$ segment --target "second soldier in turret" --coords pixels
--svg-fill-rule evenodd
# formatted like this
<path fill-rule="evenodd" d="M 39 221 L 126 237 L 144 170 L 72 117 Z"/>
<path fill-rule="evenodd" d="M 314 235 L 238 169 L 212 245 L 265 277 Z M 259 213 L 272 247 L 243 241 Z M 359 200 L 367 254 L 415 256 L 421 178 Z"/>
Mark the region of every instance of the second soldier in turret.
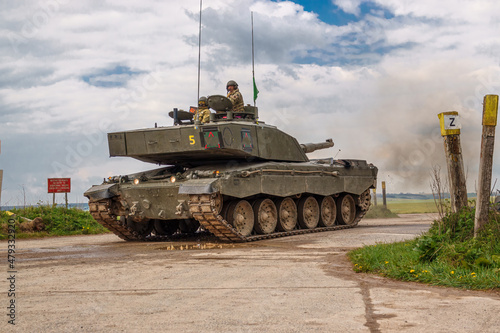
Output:
<path fill-rule="evenodd" d="M 202 124 L 207 123 L 210 121 L 210 111 L 208 106 L 207 105 L 207 97 L 203 96 L 199 98 L 198 104 L 198 108 L 197 112 L 198 118 Z"/>

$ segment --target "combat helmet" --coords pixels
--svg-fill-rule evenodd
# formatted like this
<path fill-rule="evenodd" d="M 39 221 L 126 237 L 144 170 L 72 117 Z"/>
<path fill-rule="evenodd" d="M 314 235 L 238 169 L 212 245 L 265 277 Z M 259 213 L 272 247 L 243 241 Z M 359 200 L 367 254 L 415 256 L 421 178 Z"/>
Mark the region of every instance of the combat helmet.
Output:
<path fill-rule="evenodd" d="M 198 105 L 200 107 L 206 107 L 207 105 L 207 97 L 203 96 L 199 98 Z"/>
<path fill-rule="evenodd" d="M 238 88 L 238 84 L 233 80 L 231 80 L 227 82 L 226 87 L 227 88 L 230 86 L 235 86 L 235 88 Z"/>

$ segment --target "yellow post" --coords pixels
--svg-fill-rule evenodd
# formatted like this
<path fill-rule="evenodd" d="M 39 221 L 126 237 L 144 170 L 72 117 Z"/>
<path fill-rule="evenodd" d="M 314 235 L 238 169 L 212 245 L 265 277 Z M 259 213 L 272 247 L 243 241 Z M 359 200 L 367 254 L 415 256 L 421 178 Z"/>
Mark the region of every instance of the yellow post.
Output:
<path fill-rule="evenodd" d="M 377 206 L 377 201 L 376 192 L 376 188 L 371 189 L 373 190 L 374 206 Z"/>
<path fill-rule="evenodd" d="M 467 205 L 467 194 L 465 176 L 460 139 L 460 125 L 458 112 L 454 111 L 437 114 L 440 121 L 441 134 L 444 140 L 444 147 L 446 156 L 451 202 L 451 208 L 453 212 L 458 212 L 463 207 Z"/>
<path fill-rule="evenodd" d="M 386 185 L 385 181 L 382 181 L 382 190 L 383 200 L 383 204 L 384 208 L 387 208 L 386 195 Z"/>
<path fill-rule="evenodd" d="M 481 150 L 479 170 L 478 181 L 478 191 L 477 196 L 475 217 L 474 234 L 476 236 L 481 228 L 488 222 L 488 214 L 490 199 L 490 192 L 492 173 L 493 156 L 495 135 L 495 128 L 497 123 L 498 103 L 498 95 L 487 95 L 484 97 L 483 108 L 483 118 L 482 123 L 483 127 L 481 143 Z"/>

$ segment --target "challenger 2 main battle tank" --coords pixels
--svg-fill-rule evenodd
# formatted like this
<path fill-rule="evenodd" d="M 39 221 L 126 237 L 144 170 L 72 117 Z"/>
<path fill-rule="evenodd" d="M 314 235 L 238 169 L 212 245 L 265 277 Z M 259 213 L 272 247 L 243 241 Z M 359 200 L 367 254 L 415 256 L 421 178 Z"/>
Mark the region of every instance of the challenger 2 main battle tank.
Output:
<path fill-rule="evenodd" d="M 370 207 L 370 189 L 376 186 L 377 167 L 362 160 L 335 160 L 331 158 L 311 160 L 305 154 L 334 146 L 331 139 L 318 143 L 299 144 L 295 138 L 264 122 L 258 121 L 257 108 L 246 106 L 244 112 L 231 112 L 231 102 L 223 95 L 208 97 L 208 106 L 217 112 L 210 114 L 210 122 L 203 124 L 194 120 L 192 113 L 174 109 L 170 114 L 174 121 L 174 126 L 108 133 L 109 156 L 125 156 L 164 166 L 153 170 L 108 178 L 100 185 L 93 186 L 83 194 L 89 199 L 90 212 L 97 221 L 124 240 L 163 240 L 176 233 L 194 233 L 201 227 L 223 241 L 242 242 L 314 232 L 327 231 L 355 227 Z"/>

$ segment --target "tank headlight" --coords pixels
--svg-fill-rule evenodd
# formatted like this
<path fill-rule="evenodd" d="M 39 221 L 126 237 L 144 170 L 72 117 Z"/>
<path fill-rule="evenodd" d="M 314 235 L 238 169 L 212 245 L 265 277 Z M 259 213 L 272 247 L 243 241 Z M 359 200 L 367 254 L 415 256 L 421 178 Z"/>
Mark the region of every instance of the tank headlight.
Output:
<path fill-rule="evenodd" d="M 138 185 L 140 182 L 141 181 L 137 178 L 133 180 L 133 184 L 136 185 Z"/>
<path fill-rule="evenodd" d="M 170 182 L 173 183 L 175 183 L 177 179 L 176 178 L 175 176 L 171 176 L 170 178 Z"/>

